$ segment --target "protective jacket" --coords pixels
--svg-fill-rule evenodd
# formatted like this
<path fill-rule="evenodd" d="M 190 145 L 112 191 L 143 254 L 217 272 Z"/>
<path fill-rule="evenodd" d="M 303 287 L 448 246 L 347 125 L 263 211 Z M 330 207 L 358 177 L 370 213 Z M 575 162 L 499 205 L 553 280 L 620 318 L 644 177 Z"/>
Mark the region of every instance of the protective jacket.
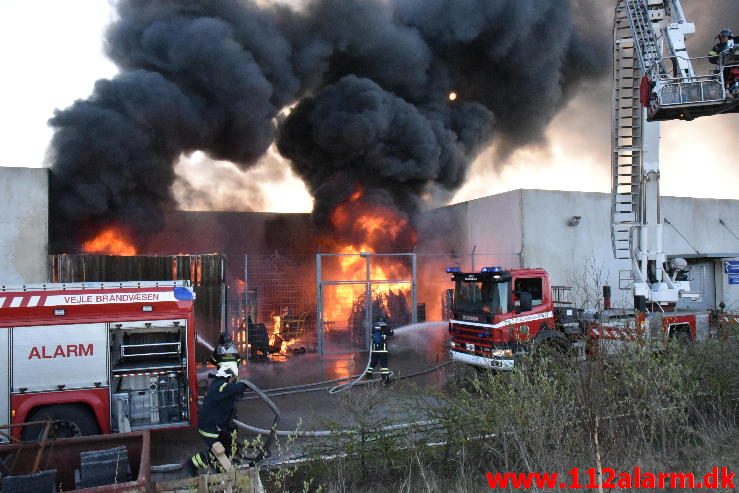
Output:
<path fill-rule="evenodd" d="M 244 383 L 240 382 L 229 383 L 227 379 L 222 377 L 216 377 L 211 384 L 205 397 L 199 413 L 199 431 L 201 435 L 208 437 L 217 438 L 220 433 L 229 429 L 234 412 L 235 406 L 235 402 L 240 395 L 244 393 L 247 387 Z"/>
<path fill-rule="evenodd" d="M 379 323 L 374 326 L 372 330 L 372 343 L 371 350 L 373 353 L 388 352 L 387 341 L 389 333 L 389 329 L 385 323 Z"/>
<path fill-rule="evenodd" d="M 719 57 L 723 51 L 729 50 L 735 46 L 735 42 L 737 42 L 739 37 L 730 38 L 727 42 L 721 42 L 714 45 L 708 54 L 708 59 L 710 63 L 717 64 L 719 61 Z"/>

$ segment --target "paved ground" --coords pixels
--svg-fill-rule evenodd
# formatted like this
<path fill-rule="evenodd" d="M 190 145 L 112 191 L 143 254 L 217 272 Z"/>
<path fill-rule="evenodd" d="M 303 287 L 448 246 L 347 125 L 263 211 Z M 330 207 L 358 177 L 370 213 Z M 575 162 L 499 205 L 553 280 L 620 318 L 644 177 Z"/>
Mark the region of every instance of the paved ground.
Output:
<path fill-rule="evenodd" d="M 394 422 L 406 422 L 415 419 L 407 413 L 407 403 L 419 399 L 432 399 L 433 391 L 443 388 L 447 381 L 448 372 L 443 369 L 416 378 L 404 379 L 387 386 L 361 386 L 332 396 L 325 390 L 272 397 L 282 416 L 279 428 L 283 430 L 306 430 L 325 429 L 333 423 L 349 426 L 366 404 L 373 403 L 373 409 L 367 412 L 383 414 L 383 419 Z M 264 390 L 301 385 L 359 374 L 366 366 L 368 354 L 364 353 L 337 355 L 300 354 L 269 362 L 247 364 L 241 371 L 241 376 L 248 379 Z M 389 365 L 397 377 L 401 377 L 422 371 L 447 361 L 446 340 L 446 324 L 429 323 L 398 329 L 390 343 L 391 355 Z M 203 446 L 196 430 L 172 430 L 152 433 L 152 464 L 158 464 L 182 462 Z M 239 420 L 259 428 L 270 428 L 273 414 L 260 399 L 246 399 L 238 404 Z M 290 444 L 290 450 L 283 450 L 283 455 L 298 455 L 307 443 L 303 439 Z M 242 433 L 242 438 L 250 438 L 248 434 Z M 204 370 L 200 373 L 205 376 L 209 370 Z M 279 453 L 276 446 L 273 454 Z"/>

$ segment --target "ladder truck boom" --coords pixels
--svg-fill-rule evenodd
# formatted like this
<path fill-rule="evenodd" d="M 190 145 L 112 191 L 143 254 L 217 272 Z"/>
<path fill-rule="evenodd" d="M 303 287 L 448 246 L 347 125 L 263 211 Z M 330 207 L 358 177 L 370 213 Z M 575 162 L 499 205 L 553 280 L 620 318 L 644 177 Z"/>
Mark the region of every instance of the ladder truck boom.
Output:
<path fill-rule="evenodd" d="M 684 40 L 695 32 L 695 26 L 686 20 L 679 0 L 617 0 L 614 22 L 614 79 L 612 117 L 612 174 L 611 233 L 614 258 L 629 262 L 635 304 L 648 303 L 658 310 L 674 307 L 679 298 L 694 298 L 687 280 L 681 280 L 680 268 L 667 269 L 663 240 L 663 221 L 660 208 L 660 160 L 659 156 L 660 120 L 691 119 L 696 117 L 739 111 L 739 102 L 728 95 L 725 79 L 725 59 L 720 60 L 717 68 L 702 76 L 694 69 L 699 63 L 709 67 L 706 57 L 690 58 Z"/>

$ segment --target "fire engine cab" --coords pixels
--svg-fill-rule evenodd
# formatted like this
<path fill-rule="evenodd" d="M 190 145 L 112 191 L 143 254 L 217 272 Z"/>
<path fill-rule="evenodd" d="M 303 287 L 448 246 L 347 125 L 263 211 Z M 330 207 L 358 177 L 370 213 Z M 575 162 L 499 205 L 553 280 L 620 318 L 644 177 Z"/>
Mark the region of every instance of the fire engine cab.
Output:
<path fill-rule="evenodd" d="M 7 378 L 0 379 L 0 422 L 16 425 L 31 422 L 38 424 L 13 427 L 12 437 L 30 441 L 43 436 L 47 421 L 51 423 L 50 436 L 65 437 L 158 428 L 187 427 L 196 424 L 196 401 L 194 293 L 187 281 L 158 282 L 44 284 L 13 287 L 0 286 L 0 367 Z"/>
<path fill-rule="evenodd" d="M 552 298 L 552 290 L 547 272 L 542 269 L 522 269 L 506 271 L 499 267 L 483 267 L 479 273 L 464 273 L 457 267 L 449 267 L 446 271 L 452 275 L 452 280 L 455 284 L 452 313 L 449 323 L 450 341 L 450 357 L 456 361 L 501 370 L 512 370 L 514 365 L 514 356 L 527 352 L 533 347 L 545 344 L 563 348 L 572 346 L 578 340 L 581 333 L 573 307 L 556 306 Z M 565 323 L 572 318 L 576 323 Z"/>

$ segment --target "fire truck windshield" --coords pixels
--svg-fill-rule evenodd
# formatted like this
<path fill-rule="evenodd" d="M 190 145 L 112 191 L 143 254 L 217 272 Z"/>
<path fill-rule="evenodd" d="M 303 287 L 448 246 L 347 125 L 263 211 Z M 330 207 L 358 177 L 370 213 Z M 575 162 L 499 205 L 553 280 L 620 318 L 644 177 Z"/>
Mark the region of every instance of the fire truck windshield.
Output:
<path fill-rule="evenodd" d="M 510 281 L 496 282 L 487 280 L 483 281 L 465 281 L 460 279 L 456 281 L 455 290 L 454 306 L 455 310 L 467 312 L 506 313 L 509 311 L 509 303 Z"/>

